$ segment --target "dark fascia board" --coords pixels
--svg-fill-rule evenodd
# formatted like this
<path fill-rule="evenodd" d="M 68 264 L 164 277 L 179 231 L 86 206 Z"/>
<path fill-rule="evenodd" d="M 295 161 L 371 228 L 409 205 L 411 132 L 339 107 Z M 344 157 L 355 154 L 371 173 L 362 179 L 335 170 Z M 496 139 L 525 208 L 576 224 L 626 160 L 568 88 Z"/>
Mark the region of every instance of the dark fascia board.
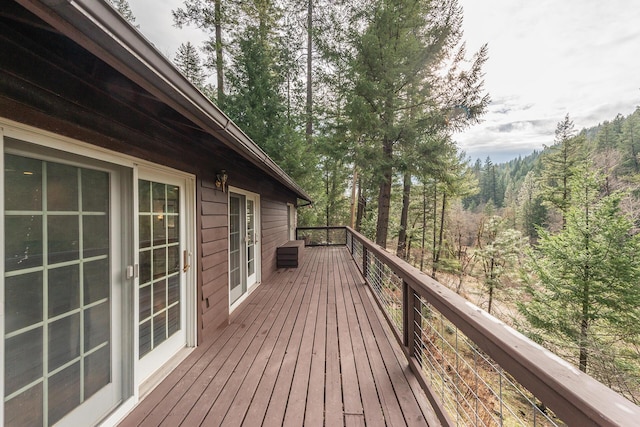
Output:
<path fill-rule="evenodd" d="M 300 199 L 311 202 L 310 196 L 289 176 L 230 119 L 177 70 L 175 66 L 150 43 L 147 39 L 104 0 L 15 0 L 57 30 L 114 68 L 164 103 L 174 109 L 186 118 L 239 154 L 289 189 Z"/>

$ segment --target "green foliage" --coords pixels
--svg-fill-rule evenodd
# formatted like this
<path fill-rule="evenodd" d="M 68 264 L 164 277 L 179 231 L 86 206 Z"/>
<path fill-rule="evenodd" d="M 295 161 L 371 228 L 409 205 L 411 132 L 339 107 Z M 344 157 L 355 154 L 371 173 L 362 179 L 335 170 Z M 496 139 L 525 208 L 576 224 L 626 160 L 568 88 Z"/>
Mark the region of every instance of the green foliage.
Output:
<path fill-rule="evenodd" d="M 228 80 L 232 88 L 225 100 L 226 112 L 260 147 L 290 175 L 302 184 L 312 181 L 309 176 L 318 176 L 317 159 L 314 150 L 310 150 L 300 132 L 298 132 L 287 108 L 287 100 L 283 93 L 283 68 L 280 55 L 281 49 L 274 25 L 274 17 L 279 12 L 268 2 L 257 4 L 247 12 L 259 19 L 255 23 L 247 25 L 244 30 L 238 37 L 238 51 L 234 59 L 233 73 L 229 73 Z"/>
<path fill-rule="evenodd" d="M 603 354 L 597 350 L 620 340 L 631 342 L 638 339 L 638 325 L 640 321 L 640 235 L 633 233 L 633 223 L 621 212 L 620 205 L 623 195 L 619 193 L 601 196 L 602 177 L 583 166 L 573 170 L 571 181 L 571 198 L 567 210 L 565 228 L 556 234 L 541 229 L 537 248 L 531 252 L 529 266 L 534 276 L 528 276 L 527 293 L 531 299 L 519 305 L 520 311 L 530 323 L 534 335 L 551 337 L 561 347 L 569 343 L 568 349 L 575 349 L 574 357 L 581 369 L 599 378 L 598 371 L 589 369 L 589 356 L 594 353 Z"/>
<path fill-rule="evenodd" d="M 581 150 L 585 144 L 585 139 L 583 135 L 576 135 L 573 122 L 567 114 L 562 122 L 559 122 L 556 131 L 556 144 L 548 148 L 542 156 L 542 163 L 543 167 L 542 176 L 542 197 L 549 206 L 558 210 L 562 213 L 564 222 L 571 195 L 569 182 L 573 173 L 574 167 L 583 157 Z"/>
<path fill-rule="evenodd" d="M 189 81 L 202 90 L 205 91 L 205 75 L 197 49 L 189 42 L 180 45 L 174 59 L 174 62 L 176 66 Z"/>
<path fill-rule="evenodd" d="M 536 181 L 537 179 L 534 172 L 530 171 L 525 177 L 517 197 L 517 214 L 518 222 L 521 226 L 523 232 L 530 240 L 530 242 L 535 242 L 538 237 L 538 230 L 542 228 L 546 223 L 547 211 L 546 207 L 543 203 L 542 197 Z"/>
<path fill-rule="evenodd" d="M 502 289 L 504 277 L 512 273 L 522 253 L 525 244 L 519 231 L 505 227 L 504 220 L 498 216 L 492 216 L 483 222 L 480 230 L 478 233 L 478 245 L 475 254 L 480 260 L 483 272 L 483 282 L 487 290 L 489 299 L 488 302 L 487 312 L 491 313 L 492 306 L 496 290 Z"/>
<path fill-rule="evenodd" d="M 395 170 L 413 174 L 419 169 L 434 169 L 431 165 L 440 156 L 426 156 L 416 155 L 425 141 L 445 141 L 452 130 L 461 128 L 477 119 L 484 112 L 489 98 L 482 95 L 482 65 L 486 59 L 486 49 L 482 49 L 473 59 L 471 70 L 460 70 L 466 52 L 463 45 L 454 51 L 460 42 L 462 15 L 456 0 L 437 2 L 422 0 L 379 0 L 362 13 L 364 30 L 351 36 L 355 54 L 349 72 L 353 77 L 353 95 L 348 99 L 347 108 L 353 133 L 363 141 L 361 149 L 367 152 L 367 166 L 377 169 L 378 201 L 378 213 L 376 231 L 376 242 L 386 247 L 392 186 Z M 437 73 L 448 66 L 446 75 L 443 79 Z"/>
<path fill-rule="evenodd" d="M 136 19 L 133 13 L 127 0 L 108 0 L 109 3 L 112 4 L 115 9 L 132 25 L 139 27 L 135 23 Z"/>

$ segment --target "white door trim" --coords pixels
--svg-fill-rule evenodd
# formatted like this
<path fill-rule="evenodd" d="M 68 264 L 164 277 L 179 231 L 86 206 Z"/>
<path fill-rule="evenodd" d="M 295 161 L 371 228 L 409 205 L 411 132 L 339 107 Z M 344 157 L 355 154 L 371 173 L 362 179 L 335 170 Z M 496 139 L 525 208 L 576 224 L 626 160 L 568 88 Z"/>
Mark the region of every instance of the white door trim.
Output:
<path fill-rule="evenodd" d="M 255 280 L 255 281 L 247 286 L 246 292 L 234 302 L 231 302 L 230 287 L 230 276 L 228 281 L 229 299 L 229 313 L 233 312 L 246 298 L 252 292 L 260 285 L 262 273 L 262 244 L 261 240 L 262 234 L 261 199 L 260 194 L 239 188 L 229 186 L 228 191 L 228 204 L 231 193 L 237 194 L 247 198 L 251 198 L 254 202 L 254 224 L 256 237 L 254 244 Z M 230 217 L 228 214 L 228 226 L 230 231 Z M 246 257 L 240 261 L 244 264 L 246 261 Z M 228 264 L 231 265 L 231 260 L 228 258 Z M 246 269 L 241 270 L 246 273 Z M 246 281 L 246 276 L 242 278 Z M 246 200 L 245 202 L 245 210 L 246 208 Z M 231 243 L 229 239 L 228 245 Z"/>

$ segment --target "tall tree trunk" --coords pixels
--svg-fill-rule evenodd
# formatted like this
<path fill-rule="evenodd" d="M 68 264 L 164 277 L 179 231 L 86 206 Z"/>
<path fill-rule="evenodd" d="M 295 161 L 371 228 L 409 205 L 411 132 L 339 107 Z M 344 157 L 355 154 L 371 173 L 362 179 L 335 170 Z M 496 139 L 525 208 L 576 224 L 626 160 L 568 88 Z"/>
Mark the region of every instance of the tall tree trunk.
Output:
<path fill-rule="evenodd" d="M 587 373 L 588 355 L 589 352 L 588 347 L 589 324 L 591 299 L 590 298 L 590 266 L 588 260 L 584 265 L 584 272 L 583 274 L 584 280 L 582 296 L 582 306 L 580 330 L 579 345 L 579 369 L 583 372 Z M 587 186 L 585 186 L 585 207 L 584 212 L 586 229 L 589 230 L 590 223 L 590 214 L 588 192 Z M 589 231 L 585 235 L 585 245 L 586 253 L 590 254 L 590 246 Z"/>
<path fill-rule="evenodd" d="M 407 259 L 407 240 L 408 218 L 408 213 L 410 202 L 411 179 L 411 175 L 408 171 L 404 173 L 403 188 L 403 201 L 400 222 L 400 227 L 397 248 L 397 256 L 403 259 Z"/>
<path fill-rule="evenodd" d="M 489 278 L 490 276 L 489 293 L 489 297 L 487 313 L 491 315 L 492 304 L 493 300 L 494 286 L 493 276 L 494 266 L 494 260 L 492 257 L 491 261 Z"/>
<path fill-rule="evenodd" d="M 356 226 L 355 224 L 356 231 L 360 232 L 361 230 L 362 220 L 364 216 L 366 208 L 366 198 L 362 191 L 362 179 L 361 176 L 358 180 L 357 199 L 358 203 L 357 207 L 356 220 Z"/>
<path fill-rule="evenodd" d="M 354 163 L 353 173 L 352 188 L 351 203 L 351 207 L 350 226 L 355 229 L 356 217 L 356 206 L 358 203 L 357 194 L 358 172 L 357 167 Z"/>
<path fill-rule="evenodd" d="M 433 197 L 433 216 L 432 239 L 432 278 L 436 279 L 437 269 L 437 258 L 436 260 L 437 252 L 437 182 L 438 181 L 434 180 Z"/>
<path fill-rule="evenodd" d="M 632 156 L 634 163 L 634 170 L 637 174 L 640 170 L 640 165 L 638 159 L 638 153 L 636 153 L 634 138 L 633 125 L 630 127 L 631 137 L 630 135 L 631 149 Z"/>
<path fill-rule="evenodd" d="M 224 101 L 224 77 L 223 72 L 224 68 L 223 65 L 222 30 L 222 25 L 221 0 L 215 0 L 214 6 L 215 34 L 216 69 L 217 85 L 217 102 L 219 106 L 222 106 Z"/>
<path fill-rule="evenodd" d="M 379 186 L 378 205 L 378 215 L 376 229 L 376 243 L 386 249 L 387 242 L 390 206 L 391 190 L 393 167 L 392 168 L 393 143 L 386 136 L 383 141 L 383 165 L 384 170 L 383 175 L 383 179 Z"/>
<path fill-rule="evenodd" d="M 312 73 L 312 49 L 313 45 L 312 41 L 313 31 L 313 0 L 308 0 L 307 21 L 307 68 L 306 91 L 306 137 L 308 143 L 312 143 L 313 125 L 313 102 Z"/>
<path fill-rule="evenodd" d="M 435 257 L 434 268 L 434 277 L 435 279 L 436 270 L 439 265 L 440 261 L 441 254 L 443 242 L 444 226 L 444 222 L 446 207 L 446 192 L 443 191 L 442 198 L 442 206 L 440 220 L 440 226 L 439 231 L 438 244 L 436 248 Z"/>
<path fill-rule="evenodd" d="M 583 317 L 581 322 L 581 326 L 579 342 L 579 369 L 583 372 L 587 373 L 588 353 L 588 333 L 589 327 L 588 320 Z M 583 302 L 583 316 L 584 316 L 585 306 Z"/>
<path fill-rule="evenodd" d="M 427 201 L 426 194 L 426 186 L 423 179 L 423 201 L 422 224 L 422 230 L 421 247 L 421 251 L 420 270 L 424 272 L 424 253 L 426 241 L 426 205 Z"/>

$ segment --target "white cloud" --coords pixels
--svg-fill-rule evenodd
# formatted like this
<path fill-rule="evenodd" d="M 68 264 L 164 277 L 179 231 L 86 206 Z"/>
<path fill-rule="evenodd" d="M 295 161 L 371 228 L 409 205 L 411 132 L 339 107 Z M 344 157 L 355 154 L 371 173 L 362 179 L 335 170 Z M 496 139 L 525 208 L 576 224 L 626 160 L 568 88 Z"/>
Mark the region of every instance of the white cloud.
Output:
<path fill-rule="evenodd" d="M 595 125 L 602 121 L 613 119 L 617 113 L 630 114 L 640 102 L 640 58 L 636 53 L 640 45 L 640 2 L 584 0 L 540 0 L 536 2 L 521 0 L 459 0 L 465 11 L 465 37 L 471 51 L 484 43 L 489 43 L 489 58 L 485 70 L 486 87 L 492 98 L 492 104 L 482 123 L 457 136 L 460 146 L 474 157 L 501 156 L 505 153 L 524 154 L 552 143 L 556 124 L 569 112 L 578 129 Z"/>

